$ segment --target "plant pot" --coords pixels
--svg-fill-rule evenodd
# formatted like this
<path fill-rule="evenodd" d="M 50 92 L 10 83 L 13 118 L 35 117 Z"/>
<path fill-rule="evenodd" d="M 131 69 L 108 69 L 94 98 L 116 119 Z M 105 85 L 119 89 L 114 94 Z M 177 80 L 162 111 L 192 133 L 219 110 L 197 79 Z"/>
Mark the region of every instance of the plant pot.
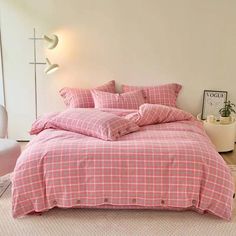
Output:
<path fill-rule="evenodd" d="M 222 117 L 221 115 L 220 120 L 220 124 L 228 124 L 232 122 L 232 120 L 231 116 L 227 117 Z"/>

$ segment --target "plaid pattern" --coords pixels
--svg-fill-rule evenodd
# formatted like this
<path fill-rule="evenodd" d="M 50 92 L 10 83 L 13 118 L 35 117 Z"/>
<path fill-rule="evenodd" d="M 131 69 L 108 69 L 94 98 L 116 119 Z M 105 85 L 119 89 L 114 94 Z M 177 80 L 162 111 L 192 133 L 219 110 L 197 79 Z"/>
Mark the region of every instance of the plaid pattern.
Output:
<path fill-rule="evenodd" d="M 39 133 L 43 130 L 47 128 L 48 124 L 49 119 L 50 120 L 59 114 L 59 112 L 50 112 L 52 113 L 47 113 L 41 116 L 33 123 L 30 132 L 29 130 L 30 135 L 35 135 Z"/>
<path fill-rule="evenodd" d="M 139 126 L 134 123 L 133 122 L 123 118 L 115 115 L 111 113 L 103 112 L 95 109 L 81 108 L 70 108 L 54 117 L 48 120 L 45 126 L 45 119 L 42 120 L 42 126 L 44 129 L 49 128 L 60 129 L 78 133 L 93 137 L 96 137 L 105 140 L 113 141 L 118 139 L 120 137 L 129 133 L 139 130 Z"/>
<path fill-rule="evenodd" d="M 69 208 L 73 207 L 122 208 L 137 208 L 170 209 L 174 210 L 191 209 L 201 213 L 209 212 L 224 219 L 230 220 L 232 209 L 234 186 L 230 171 L 219 154 L 215 150 L 202 128 L 192 121 L 181 121 L 155 125 L 143 126 L 140 131 L 123 136 L 117 141 L 109 142 L 75 133 L 61 130 L 48 129 L 43 131 L 30 142 L 27 148 L 18 159 L 12 178 L 12 209 L 14 217 L 19 217 L 32 212 L 41 212 L 56 207 Z"/>
<path fill-rule="evenodd" d="M 141 126 L 154 124 L 165 123 L 184 120 L 195 120 L 195 118 L 189 113 L 182 110 L 176 108 L 163 105 L 155 104 L 145 104 L 141 105 L 138 112 L 136 112 L 126 115 L 126 117 L 125 118 L 136 123 L 137 125 Z"/>
<path fill-rule="evenodd" d="M 142 89 L 147 103 L 156 104 L 160 104 L 168 106 L 176 107 L 176 101 L 179 93 L 182 87 L 181 85 L 173 83 L 169 84 L 165 84 L 163 85 L 146 87 L 136 86 L 122 85 L 122 90 L 123 92 L 127 92 L 137 90 Z"/>
<path fill-rule="evenodd" d="M 59 92 L 63 99 L 66 106 L 72 108 L 93 108 L 94 106 L 94 104 L 90 89 L 70 88 L 66 87 L 62 89 Z M 107 92 L 111 93 L 115 93 L 115 81 L 113 80 L 103 85 L 96 88 L 98 90 Z"/>
<path fill-rule="evenodd" d="M 96 90 L 91 90 L 92 94 L 95 105 L 95 108 L 110 108 L 129 109 L 138 109 L 140 105 L 144 104 L 145 103 L 145 99 L 144 99 L 142 90 L 138 90 L 125 93 L 121 94 L 114 94 L 100 91 Z"/>

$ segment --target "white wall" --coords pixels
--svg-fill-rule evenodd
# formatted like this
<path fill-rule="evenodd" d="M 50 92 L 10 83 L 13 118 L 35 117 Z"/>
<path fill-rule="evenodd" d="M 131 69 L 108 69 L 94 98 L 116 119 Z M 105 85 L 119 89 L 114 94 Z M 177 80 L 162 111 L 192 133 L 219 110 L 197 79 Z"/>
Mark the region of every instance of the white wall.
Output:
<path fill-rule="evenodd" d="M 2 71 L 3 73 L 2 69 L 3 71 L 2 64 L 2 58 L 1 49 L 2 45 L 1 40 L 1 20 L 0 23 L 0 104 L 3 105 L 5 104 L 4 97 L 4 93 L 3 84 L 4 86 L 3 76 L 1 75 L 3 75 Z"/>
<path fill-rule="evenodd" d="M 3 105 L 4 105 L 4 95 L 3 84 L 2 71 L 1 56 L 0 54 L 0 104 Z M 1 55 L 1 50 L 0 53 Z"/>
<path fill-rule="evenodd" d="M 39 1 L 25 0 L 1 0 L 1 7 L 2 27 L 6 81 L 7 106 L 10 114 L 9 133 L 11 137 L 21 139 L 28 137 L 26 132 L 34 118 L 34 99 L 33 68 L 29 63 L 33 57 L 32 44 L 28 39 L 31 35 L 34 26 L 40 34 L 47 33 L 57 33 L 60 38 L 60 43 L 54 51 L 43 51 L 43 45 L 39 45 L 40 60 L 43 60 L 43 52 L 54 62 L 60 64 L 60 70 L 47 77 L 43 74 L 43 68 L 38 66 L 39 113 L 55 110 L 60 110 L 64 108 L 62 101 L 58 94 L 58 90 L 64 86 L 93 87 L 114 78 L 119 84 L 123 83 L 143 85 L 152 85 L 170 82 L 177 82 L 182 84 L 183 88 L 178 102 L 180 107 L 195 114 L 199 113 L 201 108 L 203 89 L 227 90 L 231 99 L 236 103 L 236 89 L 235 85 L 236 71 L 236 0 L 230 0 L 99 0 L 43 0 Z"/>

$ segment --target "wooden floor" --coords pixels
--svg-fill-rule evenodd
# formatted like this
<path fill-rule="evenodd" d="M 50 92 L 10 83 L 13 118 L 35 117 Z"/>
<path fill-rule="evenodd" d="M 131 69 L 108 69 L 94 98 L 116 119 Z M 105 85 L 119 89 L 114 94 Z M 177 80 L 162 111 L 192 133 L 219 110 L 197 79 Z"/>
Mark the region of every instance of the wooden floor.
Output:
<path fill-rule="evenodd" d="M 220 153 L 227 164 L 232 165 L 236 165 L 236 144 L 235 147 L 234 151 L 222 153 Z M 21 146 L 21 147 L 23 151 L 28 142 L 19 142 Z"/>

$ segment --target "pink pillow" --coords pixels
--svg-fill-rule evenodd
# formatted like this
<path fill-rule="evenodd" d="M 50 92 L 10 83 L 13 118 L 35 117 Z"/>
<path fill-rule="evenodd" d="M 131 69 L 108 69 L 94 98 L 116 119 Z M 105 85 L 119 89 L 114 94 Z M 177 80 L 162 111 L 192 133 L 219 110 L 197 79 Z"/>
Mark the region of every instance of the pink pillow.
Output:
<path fill-rule="evenodd" d="M 100 111 L 96 109 L 76 108 L 70 108 L 65 111 L 60 113 L 50 113 L 40 117 L 33 124 L 31 129 L 30 134 L 37 134 L 41 132 L 46 129 L 56 129 L 65 130 L 82 134 L 89 136 L 96 137 L 105 140 L 115 140 L 124 135 L 139 130 L 139 126 L 138 126 L 133 122 L 126 119 L 118 116 L 111 113 Z"/>
<path fill-rule="evenodd" d="M 75 132 L 89 136 L 100 138 L 100 139 L 113 141 L 126 134 L 139 130 L 139 126 L 138 126 L 133 122 L 121 117 L 115 115 L 110 113 L 104 112 L 94 109 L 71 108 L 61 113 L 57 116 L 50 120 L 50 127 L 62 129 L 70 131 Z"/>
<path fill-rule="evenodd" d="M 142 90 L 138 90 L 120 94 L 114 94 L 100 91 L 96 90 L 92 90 L 92 95 L 94 100 L 95 108 L 111 108 L 130 109 L 138 109 L 140 105 L 144 104 L 146 102 L 145 101 Z"/>
<path fill-rule="evenodd" d="M 167 84 L 156 86 L 144 87 L 136 86 L 122 85 L 122 92 L 127 92 L 131 91 L 138 90 L 142 89 L 147 103 L 156 104 L 160 104 L 168 106 L 176 107 L 176 103 L 177 97 L 182 87 L 181 85 L 174 83 L 169 83 L 171 84 Z"/>
<path fill-rule="evenodd" d="M 90 89 L 71 88 L 65 87 L 66 88 L 62 88 L 59 92 L 62 97 L 66 106 L 72 108 L 93 108 L 94 106 L 94 104 Z M 113 80 L 103 85 L 96 88 L 98 90 L 113 93 L 115 93 L 115 81 Z"/>
<path fill-rule="evenodd" d="M 140 106 L 139 111 L 126 115 L 125 118 L 131 121 L 136 123 L 137 125 L 142 126 L 154 124 L 166 123 L 171 122 L 189 120 L 195 120 L 195 118 L 189 113 L 174 107 L 156 104 L 144 104 Z"/>
<path fill-rule="evenodd" d="M 50 112 L 52 113 L 47 113 L 41 116 L 35 121 L 34 122 L 32 125 L 30 132 L 29 130 L 30 135 L 34 135 L 39 133 L 45 129 L 49 128 L 48 125 L 48 121 L 50 120 L 59 114 L 59 112 Z"/>

